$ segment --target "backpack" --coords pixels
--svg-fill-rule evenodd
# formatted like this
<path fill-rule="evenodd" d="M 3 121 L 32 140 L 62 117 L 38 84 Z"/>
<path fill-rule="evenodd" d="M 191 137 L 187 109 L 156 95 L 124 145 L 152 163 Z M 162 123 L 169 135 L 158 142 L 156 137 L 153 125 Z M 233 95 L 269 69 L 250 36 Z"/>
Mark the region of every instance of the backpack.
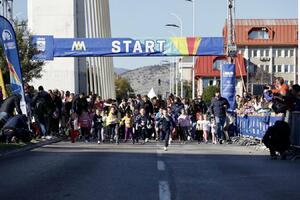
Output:
<path fill-rule="evenodd" d="M 35 109 L 38 114 L 46 114 L 48 110 L 47 108 L 46 101 L 44 98 L 40 97 L 39 97 L 36 102 Z"/>

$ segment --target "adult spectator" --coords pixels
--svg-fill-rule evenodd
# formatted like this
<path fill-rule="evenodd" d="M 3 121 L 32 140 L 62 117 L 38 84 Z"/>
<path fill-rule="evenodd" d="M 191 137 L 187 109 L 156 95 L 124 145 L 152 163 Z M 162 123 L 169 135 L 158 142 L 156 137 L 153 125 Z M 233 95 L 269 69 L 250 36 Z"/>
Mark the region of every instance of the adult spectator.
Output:
<path fill-rule="evenodd" d="M 73 102 L 73 106 L 72 106 L 74 111 L 79 117 L 81 114 L 84 110 L 87 111 L 89 106 L 89 105 L 84 93 L 81 93 L 79 96 L 75 97 L 74 101 Z"/>
<path fill-rule="evenodd" d="M 172 106 L 172 111 L 175 116 L 176 120 L 178 118 L 181 113 L 181 110 L 184 109 L 184 105 L 181 101 L 179 97 L 176 97 L 174 101 L 174 104 Z"/>
<path fill-rule="evenodd" d="M 50 94 L 45 91 L 44 90 L 43 86 L 39 86 L 38 88 L 38 92 L 33 99 L 32 102 L 33 113 L 35 120 L 39 125 L 42 130 L 45 134 L 45 135 L 49 135 L 51 131 L 51 122 L 53 115 L 54 110 L 54 106 L 53 101 L 50 95 Z"/>
<path fill-rule="evenodd" d="M 212 100 L 210 109 L 212 114 L 215 118 L 216 123 L 217 127 L 217 133 L 218 139 L 220 144 L 222 144 L 224 139 L 224 134 L 223 129 L 226 119 L 226 111 L 229 107 L 229 104 L 226 98 L 221 97 L 220 92 L 216 92 L 215 95 L 215 96 Z"/>
<path fill-rule="evenodd" d="M 275 89 L 272 90 L 272 93 L 275 94 L 280 94 L 282 96 L 286 96 L 289 90 L 289 89 L 288 85 L 284 83 L 284 79 L 281 77 L 277 77 L 275 83 Z"/>
<path fill-rule="evenodd" d="M 141 102 L 140 103 L 140 107 L 145 109 L 146 115 L 148 115 L 148 116 L 152 114 L 153 114 L 153 107 L 152 103 L 149 99 L 147 95 L 144 95 Z"/>
<path fill-rule="evenodd" d="M 206 104 L 203 99 L 201 95 L 200 95 L 195 99 L 194 104 L 194 112 L 197 113 L 202 113 L 202 114 L 206 113 L 208 109 Z"/>
<path fill-rule="evenodd" d="M 287 97 L 287 101 L 289 106 L 289 110 L 292 111 L 300 111 L 300 86 L 298 84 L 294 84 L 296 85 L 293 85 L 289 94 Z"/>

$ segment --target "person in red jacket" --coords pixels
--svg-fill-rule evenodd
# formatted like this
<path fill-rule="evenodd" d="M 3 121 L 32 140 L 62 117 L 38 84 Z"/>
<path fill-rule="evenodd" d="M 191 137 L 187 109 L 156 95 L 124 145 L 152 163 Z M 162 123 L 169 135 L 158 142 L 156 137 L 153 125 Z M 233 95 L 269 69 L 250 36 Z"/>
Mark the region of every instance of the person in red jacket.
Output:
<path fill-rule="evenodd" d="M 275 94 L 279 94 L 283 96 L 286 96 L 289 90 L 289 86 L 288 85 L 284 83 L 284 79 L 281 77 L 277 77 L 275 82 L 275 86 L 276 88 L 272 90 L 272 93 Z"/>

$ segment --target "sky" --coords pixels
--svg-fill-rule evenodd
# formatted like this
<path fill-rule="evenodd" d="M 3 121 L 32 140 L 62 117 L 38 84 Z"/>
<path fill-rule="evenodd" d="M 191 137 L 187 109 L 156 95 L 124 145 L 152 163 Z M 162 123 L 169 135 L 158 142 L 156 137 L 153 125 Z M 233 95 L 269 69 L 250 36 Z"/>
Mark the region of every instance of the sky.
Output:
<path fill-rule="evenodd" d="M 169 23 L 178 24 L 180 23 L 172 13 L 182 19 L 183 36 L 192 36 L 193 29 L 192 10 L 192 3 L 185 0 L 110 0 L 110 9 L 112 32 L 112 37 L 118 37 L 145 38 L 149 39 L 154 38 L 162 38 L 175 36 L 180 36 L 180 28 L 166 27 L 165 25 Z M 283 18 L 297 18 L 298 14 L 298 7 L 297 0 L 235 0 L 236 4 L 236 18 L 262 18 L 266 19 Z M 222 31 L 227 14 L 227 0 L 195 0 L 195 35 L 205 37 L 222 36 Z M 114 66 L 118 68 L 134 69 L 135 68 L 155 64 L 160 64 L 164 57 L 153 57 L 127 58 L 114 58 Z M 14 15 L 19 18 L 23 19 L 27 19 L 27 0 L 14 0 Z"/>

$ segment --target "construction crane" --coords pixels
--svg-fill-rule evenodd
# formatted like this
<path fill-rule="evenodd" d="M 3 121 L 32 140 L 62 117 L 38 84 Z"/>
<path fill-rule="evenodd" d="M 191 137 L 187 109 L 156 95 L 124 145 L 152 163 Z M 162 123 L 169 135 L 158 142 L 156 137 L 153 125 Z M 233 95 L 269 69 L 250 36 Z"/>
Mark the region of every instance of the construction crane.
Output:
<path fill-rule="evenodd" d="M 228 5 L 227 22 L 227 55 L 229 63 L 233 63 L 233 58 L 236 56 L 237 52 L 237 48 L 235 40 L 234 20 L 235 13 L 235 9 L 234 0 L 227 0 Z"/>

